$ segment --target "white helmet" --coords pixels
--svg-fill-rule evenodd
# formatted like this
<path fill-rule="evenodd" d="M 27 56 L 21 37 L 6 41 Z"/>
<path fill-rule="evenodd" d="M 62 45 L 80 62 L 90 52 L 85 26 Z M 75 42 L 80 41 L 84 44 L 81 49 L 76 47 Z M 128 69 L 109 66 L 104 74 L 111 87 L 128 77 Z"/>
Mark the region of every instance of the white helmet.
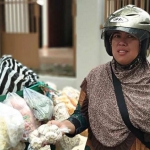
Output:
<path fill-rule="evenodd" d="M 141 43 L 140 52 L 140 53 L 145 59 L 146 55 L 146 51 L 149 47 L 150 31 L 150 15 L 144 10 L 135 6 L 136 5 L 128 5 L 116 11 L 108 17 L 104 25 L 101 36 L 104 40 L 105 45 L 107 53 L 111 56 L 112 56 L 112 52 L 111 47 L 109 40 L 113 32 L 118 31 L 123 31 L 133 35 L 138 38 Z"/>

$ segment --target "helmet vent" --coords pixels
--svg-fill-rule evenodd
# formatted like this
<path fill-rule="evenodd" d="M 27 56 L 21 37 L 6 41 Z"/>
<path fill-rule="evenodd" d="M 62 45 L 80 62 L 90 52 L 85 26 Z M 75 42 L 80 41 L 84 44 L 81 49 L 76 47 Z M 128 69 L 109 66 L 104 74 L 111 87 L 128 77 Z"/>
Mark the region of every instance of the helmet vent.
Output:
<path fill-rule="evenodd" d="M 140 24 L 149 24 L 149 22 L 140 22 Z"/>
<path fill-rule="evenodd" d="M 128 16 L 138 16 L 138 14 L 128 14 L 130 15 L 125 15 Z"/>

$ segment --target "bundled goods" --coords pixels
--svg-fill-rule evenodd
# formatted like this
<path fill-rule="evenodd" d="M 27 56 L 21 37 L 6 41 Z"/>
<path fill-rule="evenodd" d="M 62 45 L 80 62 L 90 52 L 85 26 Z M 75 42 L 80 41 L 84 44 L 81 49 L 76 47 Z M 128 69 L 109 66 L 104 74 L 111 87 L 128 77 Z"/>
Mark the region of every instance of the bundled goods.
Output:
<path fill-rule="evenodd" d="M 64 135 L 57 143 L 61 150 L 70 150 L 76 146 L 79 145 L 80 139 L 79 135 L 76 135 L 76 136 L 72 138 L 68 137 L 65 135 Z M 54 114 L 55 120 L 62 121 L 66 119 L 70 116 L 67 109 L 65 104 L 62 102 L 58 102 L 57 100 L 57 103 L 54 108 Z"/>
<path fill-rule="evenodd" d="M 56 142 L 60 140 L 62 137 L 62 132 L 67 132 L 68 134 L 69 130 L 65 128 L 63 129 L 61 129 L 55 125 L 52 125 L 44 124 L 42 125 L 31 133 L 29 137 L 30 144 L 32 149 L 35 150 L 42 150 L 46 149 L 47 145 L 52 144 L 56 144 Z M 50 149 L 50 145 L 48 148 Z"/>
<path fill-rule="evenodd" d="M 15 93 L 8 93 L 5 100 L 4 99 L 3 103 L 12 107 L 20 112 L 24 120 L 25 129 L 24 132 L 23 139 L 26 140 L 28 139 L 28 136 L 30 132 L 31 132 L 41 125 L 41 124 L 35 117 L 30 107 L 29 107 L 24 99 Z"/>
<path fill-rule="evenodd" d="M 66 107 L 65 103 L 61 102 L 59 103 L 58 103 L 55 105 L 53 114 L 55 118 L 55 120 L 62 121 L 66 119 L 70 116 Z"/>
<path fill-rule="evenodd" d="M 66 91 L 66 95 L 65 93 L 65 89 L 62 93 L 62 91 L 60 91 L 56 94 L 53 95 L 53 101 L 54 105 L 53 116 L 55 120 L 61 121 L 67 119 L 74 111 L 76 107 L 78 100 L 79 93 L 77 94 L 76 95 L 74 91 L 74 93 L 72 96 L 69 90 L 67 94 L 67 89 Z M 70 138 L 65 135 L 63 136 L 58 140 L 57 141 L 57 146 L 63 150 L 70 150 L 76 146 L 78 146 L 80 141 L 80 136 L 78 135 L 74 136 L 76 137 Z M 51 92 L 51 89 L 49 89 L 45 87 L 42 89 L 45 91 L 46 95 L 50 95 L 48 93 L 48 91 Z M 74 101 L 75 101 L 74 104 L 71 103 Z M 71 101 L 70 99 L 72 98 L 72 102 Z M 74 88 L 70 89 L 73 90 L 73 89 Z M 67 95 L 68 93 L 68 97 Z"/>
<path fill-rule="evenodd" d="M 69 132 L 69 129 L 64 129 L 64 131 L 56 126 L 49 126 L 45 123 L 50 120 L 53 119 L 61 121 L 68 118 L 73 113 L 76 108 L 78 102 L 79 96 L 79 91 L 71 87 L 65 87 L 60 91 L 56 91 L 57 87 L 49 82 L 46 84 L 43 82 L 37 82 L 38 77 L 35 72 L 34 72 L 19 62 L 8 55 L 4 55 L 0 60 L 0 68 L 1 74 L 0 78 L 1 83 L 0 90 L 1 97 L 0 110 L 0 150 L 27 150 L 26 148 L 25 141 L 30 143 L 28 150 L 51 150 L 51 146 L 47 144 L 54 144 L 58 143 L 59 147 L 63 150 L 70 150 L 79 144 L 80 138 L 78 135 L 72 138 L 66 136 L 62 136 L 62 132 Z M 8 80 L 3 84 L 2 82 L 4 78 Z M 34 89 L 34 85 L 37 87 Z M 52 85 L 55 88 L 51 88 Z"/>
<path fill-rule="evenodd" d="M 23 136 L 24 130 L 24 121 L 22 116 L 19 111 L 13 108 L 2 103 L 0 103 L 0 150 L 6 150 L 8 149 L 17 147 L 17 145 L 21 140 Z M 15 150 L 17 150 L 16 148 Z"/>
<path fill-rule="evenodd" d="M 26 146 L 25 147 L 25 143 L 20 141 L 16 146 L 16 147 L 11 148 L 8 150 L 24 150 Z"/>
<path fill-rule="evenodd" d="M 62 89 L 62 93 L 67 96 L 72 104 L 72 105 L 76 107 L 79 99 L 79 96 L 80 92 L 76 89 L 72 87 L 67 86 Z"/>
<path fill-rule="evenodd" d="M 76 108 L 78 102 L 79 96 L 79 91 L 71 87 L 64 87 L 60 92 L 59 90 L 60 94 L 57 98 L 56 96 L 56 99 L 57 101 L 65 103 L 65 104 L 70 115 L 73 114 L 73 113 Z"/>
<path fill-rule="evenodd" d="M 64 103 L 65 104 L 69 114 L 70 115 L 74 113 L 74 111 L 76 108 L 79 98 L 79 96 L 80 92 L 76 89 L 72 87 L 67 86 L 65 87 L 60 91 L 60 95 L 55 97 L 55 101 Z M 88 130 L 86 130 L 82 132 L 81 135 L 87 137 L 88 135 Z M 68 118 L 67 116 L 66 118 Z"/>
<path fill-rule="evenodd" d="M 9 55 L 4 55 L 0 60 L 0 97 L 0 108 L 3 107 L 0 110 L 0 150 L 23 150 L 27 148 L 25 142 L 28 143 L 29 141 L 29 134 L 35 130 L 45 122 L 50 120 L 52 116 L 53 112 L 53 102 L 50 96 L 53 97 L 49 91 L 49 96 L 45 95 L 44 94 L 40 85 L 43 85 L 44 83 L 38 81 L 38 75 L 33 71 L 14 59 Z"/>
<path fill-rule="evenodd" d="M 67 135 L 62 136 L 62 132 L 67 132 L 70 130 L 64 131 L 60 130 L 57 126 L 49 126 L 46 124 L 42 124 L 44 120 L 45 123 L 50 120 L 53 119 L 61 121 L 67 119 L 74 111 L 78 102 L 79 92 L 78 93 L 76 89 L 75 91 L 77 92 L 72 92 L 73 88 L 69 89 L 69 87 L 65 88 L 61 91 L 59 91 L 59 92 L 48 87 L 41 83 L 39 87 L 43 90 L 44 94 L 42 94 L 31 89 L 25 87 L 23 90 L 23 95 L 22 97 L 15 93 L 8 92 L 6 96 L 6 98 L 3 102 L 4 105 L 15 110 L 19 112 L 22 117 L 23 120 L 21 133 L 19 139 L 18 137 L 15 144 L 8 144 L 9 135 L 8 132 L 7 125 L 4 119 L 0 116 L 1 117 L 0 122 L 0 132 L 5 132 L 0 134 L 1 135 L 5 135 L 1 138 L 5 140 L 0 140 L 1 144 L 0 145 L 1 145 L 0 149 L 5 150 L 7 146 L 9 150 L 24 150 L 25 148 L 25 143 L 23 142 L 29 142 L 30 144 L 28 150 L 51 150 L 50 144 L 55 144 L 61 148 L 61 150 L 69 150 L 74 148 L 74 147 L 79 145 L 80 141 L 81 140 L 79 135 L 74 136 L 76 137 L 70 138 L 66 136 Z M 13 134 L 16 135 L 20 133 L 18 127 Z M 44 85 L 46 90 L 44 92 Z M 12 120 L 10 122 L 12 125 Z"/>
<path fill-rule="evenodd" d="M 47 120 L 47 121 L 51 119 L 52 118 L 53 110 L 53 101 L 51 100 L 46 96 L 33 90 L 28 88 L 24 88 L 23 91 L 24 98 L 29 106 L 32 110 L 34 115 L 39 121 L 43 121 Z"/>
<path fill-rule="evenodd" d="M 1 136 L 0 145 L 1 145 L 0 149 L 3 150 L 7 150 L 5 149 L 12 150 L 24 150 L 26 146 L 24 142 L 29 142 L 29 135 L 39 127 L 41 127 L 42 122 L 45 121 L 45 122 L 50 120 L 53 114 L 53 103 L 51 99 L 44 95 L 28 88 L 24 88 L 25 91 L 22 92 L 24 92 L 23 97 L 22 97 L 15 93 L 11 93 L 9 92 L 6 96 L 5 100 L 1 103 L 0 104 L 3 104 L 3 109 L 0 110 L 3 111 L 7 106 L 8 113 L 3 113 L 2 111 L 2 114 L 8 114 L 7 118 L 9 117 L 9 123 L 11 125 L 8 129 L 8 127 L 5 116 L 0 115 L 0 132 L 2 136 Z M 11 108 L 19 113 L 22 120 L 22 130 L 19 129 L 15 123 L 18 123 L 18 120 L 15 118 L 14 120 L 13 111 L 11 115 Z M 43 150 L 47 148 L 49 146 L 44 146 Z M 10 130 L 10 127 L 12 128 L 14 129 Z M 18 134 L 21 136 L 19 137 L 17 136 Z M 10 135 L 13 131 L 13 134 L 12 133 L 10 137 Z M 16 138 L 15 136 L 12 135 L 15 135 L 16 135 Z M 9 115 L 11 116 L 10 118 Z M 15 141 L 16 143 L 13 142 Z"/>

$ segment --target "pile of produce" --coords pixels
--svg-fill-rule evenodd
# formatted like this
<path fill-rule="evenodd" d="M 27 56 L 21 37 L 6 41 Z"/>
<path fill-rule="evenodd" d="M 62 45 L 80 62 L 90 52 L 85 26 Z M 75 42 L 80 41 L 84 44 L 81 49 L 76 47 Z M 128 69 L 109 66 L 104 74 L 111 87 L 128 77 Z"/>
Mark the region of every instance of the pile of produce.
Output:
<path fill-rule="evenodd" d="M 61 121 L 68 118 L 74 111 L 78 102 L 79 95 L 79 91 L 71 87 L 65 87 L 60 91 L 56 91 L 58 90 L 52 88 L 48 85 L 43 82 L 41 82 L 38 87 L 43 93 L 43 94 L 29 88 L 24 88 L 22 97 L 17 94 L 13 92 L 8 92 L 4 101 L 0 103 L 4 106 L 9 108 L 3 110 L 7 111 L 4 114 L 1 109 L 0 122 L 0 131 L 1 135 L 0 144 L 0 150 L 25 150 L 25 141 L 30 143 L 28 150 L 51 150 L 50 144 L 56 145 L 56 150 L 58 146 L 62 150 L 72 150 L 75 146 L 79 145 L 80 139 L 79 134 L 72 138 L 70 138 L 64 135 L 62 137 L 62 132 L 68 133 L 70 129 L 60 129 L 54 125 L 51 126 L 46 124 L 49 120 L 53 119 Z M 19 120 L 17 115 L 12 116 L 13 112 L 12 109 L 20 115 L 21 119 Z M 87 131 L 80 134 L 86 136 L 87 136 Z M 9 121 L 9 125 L 8 122 L 8 118 L 12 118 Z"/>
<path fill-rule="evenodd" d="M 60 129 L 56 126 L 48 126 L 47 123 L 48 121 L 53 119 L 58 120 L 62 120 L 66 119 L 73 113 L 76 108 L 78 101 L 79 95 L 79 91 L 70 87 L 65 87 L 60 91 L 56 90 L 57 85 L 53 84 L 54 88 L 52 88 L 49 84 L 42 82 L 38 82 L 38 75 L 32 70 L 22 64 L 16 60 L 10 55 L 4 55 L 0 60 L 0 108 L 0 150 L 51 150 L 51 145 L 57 145 L 63 150 L 70 150 L 79 144 L 80 138 L 78 134 L 74 138 L 70 138 L 64 135 L 62 137 L 62 132 L 69 132 L 69 129 Z M 87 136 L 87 132 L 85 132 L 85 136 Z"/>

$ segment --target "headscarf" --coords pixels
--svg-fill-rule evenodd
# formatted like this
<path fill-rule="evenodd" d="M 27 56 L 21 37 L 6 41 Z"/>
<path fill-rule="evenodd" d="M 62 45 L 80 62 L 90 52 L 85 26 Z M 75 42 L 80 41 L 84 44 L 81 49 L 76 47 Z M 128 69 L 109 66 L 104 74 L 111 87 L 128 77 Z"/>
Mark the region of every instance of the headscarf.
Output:
<path fill-rule="evenodd" d="M 123 93 L 129 114 L 129 117 L 133 125 L 137 128 L 141 129 L 142 131 L 150 133 L 150 65 L 148 61 L 138 61 L 133 67 L 129 69 L 125 69 L 121 66 L 113 59 L 112 61 L 107 63 L 108 64 L 101 65 L 95 68 L 91 71 L 87 77 L 87 93 L 89 100 L 89 104 L 88 108 L 89 114 L 89 120 L 91 129 L 94 135 L 99 142 L 105 146 L 109 147 L 113 147 L 118 145 L 124 141 L 128 136 L 130 132 L 124 123 L 121 117 L 117 103 L 116 97 L 114 91 L 110 66 L 111 64 L 114 73 L 120 81 L 122 86 Z"/>

